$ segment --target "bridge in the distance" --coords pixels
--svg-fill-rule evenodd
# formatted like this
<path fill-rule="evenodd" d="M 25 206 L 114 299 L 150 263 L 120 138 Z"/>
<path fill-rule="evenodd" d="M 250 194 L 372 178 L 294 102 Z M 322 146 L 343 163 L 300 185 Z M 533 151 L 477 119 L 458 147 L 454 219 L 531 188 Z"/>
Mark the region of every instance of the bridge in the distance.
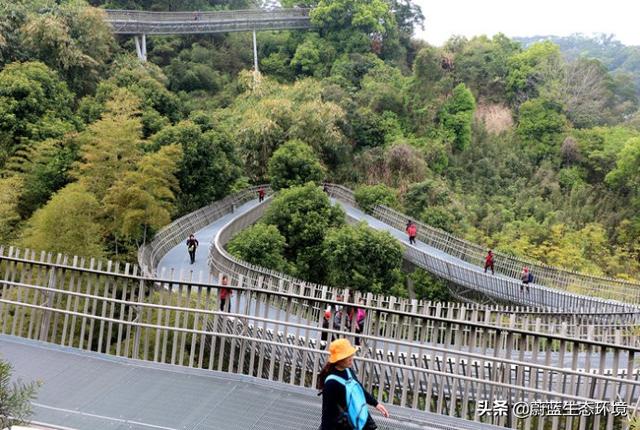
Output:
<path fill-rule="evenodd" d="M 202 11 L 178 12 L 155 12 L 128 10 L 106 10 L 106 20 L 111 26 L 115 34 L 131 35 L 135 37 L 137 54 L 142 61 L 146 61 L 146 35 L 188 34 L 203 34 L 250 31 L 254 32 L 254 55 L 256 50 L 255 39 L 255 31 L 276 30 L 307 29 L 311 27 L 309 15 L 309 9 L 295 8 L 285 9 L 263 10 L 259 9 L 207 12 Z"/>

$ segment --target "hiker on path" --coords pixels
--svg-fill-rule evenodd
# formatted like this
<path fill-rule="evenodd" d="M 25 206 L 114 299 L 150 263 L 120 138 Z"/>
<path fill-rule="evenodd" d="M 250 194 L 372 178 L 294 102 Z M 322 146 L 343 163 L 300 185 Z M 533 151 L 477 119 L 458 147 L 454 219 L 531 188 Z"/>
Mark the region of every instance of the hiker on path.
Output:
<path fill-rule="evenodd" d="M 409 241 L 411 245 L 416 243 L 415 237 L 416 239 L 417 232 L 417 228 L 415 224 L 410 220 L 409 220 L 406 227 L 406 231 L 409 237 Z"/>
<path fill-rule="evenodd" d="M 485 258 L 484 273 L 486 273 L 488 268 L 490 268 L 493 275 L 494 273 L 495 275 L 494 268 L 494 255 L 492 251 L 493 250 L 488 250 L 487 256 Z"/>
<path fill-rule="evenodd" d="M 265 196 L 265 192 L 264 187 L 260 187 L 258 191 L 259 201 L 260 202 L 262 202 L 264 200 Z"/>
<path fill-rule="evenodd" d="M 387 409 L 362 387 L 355 374 L 351 369 L 356 350 L 347 339 L 339 339 L 332 342 L 329 346 L 330 358 L 318 376 L 317 387 L 321 392 L 323 398 L 322 403 L 322 418 L 320 430 L 332 430 L 346 428 L 353 428 L 359 430 L 370 430 L 378 428 L 370 415 L 366 404 L 373 406 L 385 417 L 389 416 Z M 350 424 L 340 422 L 343 420 L 349 420 Z M 353 406 L 347 410 L 347 404 Z"/>
<path fill-rule="evenodd" d="M 360 334 L 363 332 L 364 327 L 367 314 L 366 309 L 357 307 L 359 308 L 352 308 L 349 318 L 351 322 L 351 325 L 354 329 L 355 333 Z M 355 345 L 358 346 L 360 345 L 360 337 L 355 337 Z M 365 305 L 363 299 L 361 298 L 358 303 L 361 305 Z"/>
<path fill-rule="evenodd" d="M 220 311 L 228 311 L 230 303 L 230 298 L 232 294 L 232 290 L 222 287 L 219 291 L 219 301 Z M 223 275 L 221 282 L 222 286 L 228 286 L 229 282 L 227 275 Z"/>
<path fill-rule="evenodd" d="M 196 250 L 199 245 L 199 243 L 197 239 L 196 240 L 194 234 L 191 234 L 186 242 L 187 247 L 190 258 L 190 264 L 194 264 L 195 260 L 195 256 Z"/>
<path fill-rule="evenodd" d="M 529 291 L 529 285 L 533 280 L 533 276 L 530 270 L 525 266 L 522 271 L 521 274 L 521 278 L 522 282 L 521 286 L 521 290 L 522 292 L 524 286 L 528 287 L 527 288 L 527 291 Z"/>

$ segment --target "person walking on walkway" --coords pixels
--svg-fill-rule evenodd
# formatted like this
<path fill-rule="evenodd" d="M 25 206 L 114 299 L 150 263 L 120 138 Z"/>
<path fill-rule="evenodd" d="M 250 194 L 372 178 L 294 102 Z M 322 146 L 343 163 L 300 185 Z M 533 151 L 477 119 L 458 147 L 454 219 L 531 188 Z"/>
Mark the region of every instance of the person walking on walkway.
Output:
<path fill-rule="evenodd" d="M 415 224 L 410 220 L 409 220 L 406 227 L 406 231 L 409 237 L 409 241 L 411 245 L 416 243 L 415 237 L 416 239 L 417 232 L 417 228 Z"/>
<path fill-rule="evenodd" d="M 259 201 L 260 202 L 262 202 L 264 200 L 265 196 L 265 191 L 264 187 L 260 187 L 258 191 Z"/>
<path fill-rule="evenodd" d="M 322 327 L 324 329 L 328 329 L 330 328 L 331 318 L 331 310 L 327 308 L 324 312 Z M 326 331 L 322 331 L 321 335 L 321 339 L 322 341 L 326 341 L 328 337 L 328 332 Z"/>
<path fill-rule="evenodd" d="M 347 339 L 337 339 L 328 346 L 330 355 L 328 361 L 318 376 L 317 387 L 322 395 L 322 414 L 320 430 L 336 430 L 341 429 L 372 430 L 377 428 L 366 405 L 374 406 L 385 418 L 389 416 L 387 409 L 362 387 L 355 374 L 351 369 L 356 350 Z"/>
<path fill-rule="evenodd" d="M 527 291 L 529 291 L 529 283 L 533 281 L 533 276 L 531 272 L 528 267 L 525 266 L 522 271 L 521 274 L 521 278 L 522 282 L 521 286 L 521 290 L 522 292 L 524 286 L 528 287 L 527 288 Z"/>
<path fill-rule="evenodd" d="M 486 273 L 488 268 L 490 268 L 493 275 L 494 273 L 494 255 L 491 249 L 489 249 L 486 257 L 485 258 L 484 273 Z"/>
<path fill-rule="evenodd" d="M 222 287 L 219 291 L 219 303 L 220 311 L 228 311 L 230 304 L 230 298 L 232 294 L 231 290 L 227 288 L 224 288 L 224 286 L 228 286 L 229 282 L 227 275 L 223 275 L 221 282 Z"/>
<path fill-rule="evenodd" d="M 191 234 L 186 242 L 187 247 L 190 258 L 190 264 L 194 264 L 195 260 L 195 256 L 196 250 L 199 245 L 199 243 L 197 239 L 196 240 L 194 234 Z"/>
<path fill-rule="evenodd" d="M 365 322 L 367 314 L 365 308 L 352 308 L 354 309 L 350 315 L 351 325 L 354 329 L 355 333 L 360 334 L 363 332 Z M 359 337 L 355 337 L 355 345 L 359 346 L 361 341 Z M 358 301 L 359 305 L 364 305 L 364 301 L 361 297 Z"/>

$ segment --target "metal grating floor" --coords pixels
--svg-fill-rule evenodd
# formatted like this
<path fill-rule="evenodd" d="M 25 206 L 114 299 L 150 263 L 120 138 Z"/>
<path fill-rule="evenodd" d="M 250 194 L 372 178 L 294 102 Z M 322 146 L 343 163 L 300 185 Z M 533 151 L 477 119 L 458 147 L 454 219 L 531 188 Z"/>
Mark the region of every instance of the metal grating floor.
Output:
<path fill-rule="evenodd" d="M 13 364 L 15 376 L 24 380 L 42 380 L 43 384 L 35 401 L 33 421 L 61 429 L 94 430 L 277 430 L 318 430 L 321 402 L 314 390 L 238 375 L 120 358 L 8 336 L 0 336 L 0 356 Z M 385 419 L 375 412 L 373 413 L 380 430 L 439 429 L 497 429 L 497 427 L 399 407 L 389 407 L 393 419 Z"/>

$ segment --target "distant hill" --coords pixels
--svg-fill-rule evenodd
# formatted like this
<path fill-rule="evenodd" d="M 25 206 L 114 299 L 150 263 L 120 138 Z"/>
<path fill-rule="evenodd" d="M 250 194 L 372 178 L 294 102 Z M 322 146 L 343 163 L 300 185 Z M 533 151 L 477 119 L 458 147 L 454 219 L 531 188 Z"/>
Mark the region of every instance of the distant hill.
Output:
<path fill-rule="evenodd" d="M 573 59 L 581 56 L 585 56 L 591 58 L 596 58 L 606 65 L 611 72 L 625 72 L 632 75 L 637 87 L 640 88 L 640 46 L 626 46 L 619 41 L 614 39 L 614 35 L 598 34 L 591 36 L 587 36 L 583 34 L 574 34 L 569 36 L 563 37 L 550 35 L 546 36 L 518 37 L 513 38 L 520 42 L 526 47 L 538 41 L 549 40 L 560 46 L 561 50 L 568 59 Z"/>

